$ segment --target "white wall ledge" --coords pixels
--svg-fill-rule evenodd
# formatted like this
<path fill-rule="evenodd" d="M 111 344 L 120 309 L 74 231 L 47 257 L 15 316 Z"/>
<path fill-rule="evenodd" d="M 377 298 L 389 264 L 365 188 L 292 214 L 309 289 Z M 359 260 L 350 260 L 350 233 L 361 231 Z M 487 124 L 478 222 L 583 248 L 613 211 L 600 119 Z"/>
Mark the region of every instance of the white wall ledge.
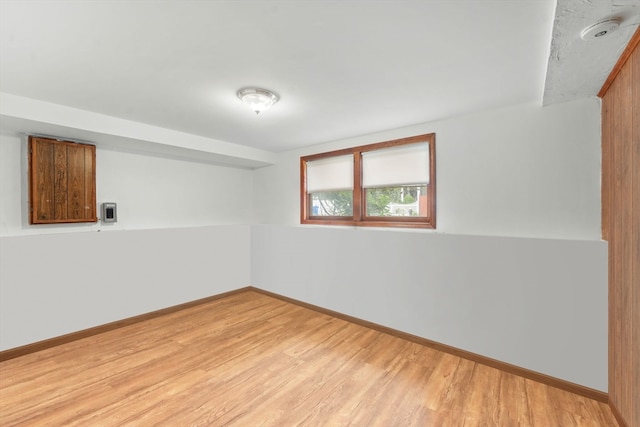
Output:
<path fill-rule="evenodd" d="M 16 133 L 36 133 L 87 141 L 103 148 L 150 154 L 168 155 L 185 159 L 244 168 L 256 168 L 274 164 L 276 157 L 275 153 L 250 147 L 132 121 L 79 109 L 0 92 L 0 119 L 4 130 L 10 130 Z"/>

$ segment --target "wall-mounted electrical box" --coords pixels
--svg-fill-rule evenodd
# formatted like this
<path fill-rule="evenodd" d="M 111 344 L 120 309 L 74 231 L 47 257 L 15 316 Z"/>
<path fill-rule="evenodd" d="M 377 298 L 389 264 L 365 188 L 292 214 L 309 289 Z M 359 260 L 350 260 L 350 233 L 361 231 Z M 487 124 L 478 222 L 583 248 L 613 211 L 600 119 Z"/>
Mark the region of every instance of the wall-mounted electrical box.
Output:
<path fill-rule="evenodd" d="M 117 222 L 117 204 L 112 202 L 106 202 L 102 204 L 102 212 L 101 219 L 103 223 L 113 223 Z"/>

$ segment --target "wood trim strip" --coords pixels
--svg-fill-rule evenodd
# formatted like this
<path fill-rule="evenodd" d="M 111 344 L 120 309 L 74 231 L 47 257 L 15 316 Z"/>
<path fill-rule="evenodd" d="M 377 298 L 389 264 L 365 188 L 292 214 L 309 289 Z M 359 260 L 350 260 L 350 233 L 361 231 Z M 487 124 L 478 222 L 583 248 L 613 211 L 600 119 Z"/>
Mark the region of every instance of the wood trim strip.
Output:
<path fill-rule="evenodd" d="M 634 50 L 639 43 L 640 45 L 640 26 L 639 26 L 632 37 L 616 63 L 613 68 L 611 72 L 597 95 L 600 99 L 606 94 L 609 88 L 628 60 L 631 56 Z"/>
<path fill-rule="evenodd" d="M 229 296 L 251 290 L 250 286 L 234 290 L 165 308 L 120 320 L 90 328 L 55 337 L 37 342 L 14 348 L 5 350 L 0 352 L 0 362 L 33 353 L 67 343 L 113 330 L 155 318 L 206 303 Z"/>
<path fill-rule="evenodd" d="M 291 298 L 251 286 L 247 289 L 253 291 L 331 316 L 379 331 L 394 336 L 475 362 L 554 387 L 602 402 L 607 403 L 609 398 L 607 393 L 544 374 L 514 365 L 444 344 L 374 323 Z"/>
<path fill-rule="evenodd" d="M 614 416 L 620 427 L 628 427 L 628 425 L 622 416 L 620 412 L 617 407 L 616 407 L 612 401 L 609 401 L 609 406 Z"/>
<path fill-rule="evenodd" d="M 309 214 L 306 209 L 308 205 L 311 205 L 311 202 L 308 197 L 306 192 L 307 182 L 306 160 L 304 158 L 300 158 L 300 222 L 304 224 L 305 218 L 309 217 Z"/>
<path fill-rule="evenodd" d="M 640 267 L 640 214 L 639 205 L 640 161 L 640 72 L 640 28 L 638 28 L 619 59 L 616 69 L 611 73 L 609 86 L 602 89 L 602 220 L 603 236 L 608 242 L 608 320 L 609 342 L 608 349 L 609 407 L 620 426 L 640 426 L 640 412 L 636 403 L 640 388 L 640 354 L 636 350 L 640 341 L 640 322 L 635 321 L 640 310 L 640 294 L 635 287 Z"/>

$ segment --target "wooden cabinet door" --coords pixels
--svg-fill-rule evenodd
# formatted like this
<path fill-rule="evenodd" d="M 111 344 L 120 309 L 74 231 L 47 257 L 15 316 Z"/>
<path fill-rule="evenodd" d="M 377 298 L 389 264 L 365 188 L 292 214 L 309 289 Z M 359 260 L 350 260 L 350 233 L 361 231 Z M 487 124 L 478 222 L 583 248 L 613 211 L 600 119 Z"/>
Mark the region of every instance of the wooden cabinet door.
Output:
<path fill-rule="evenodd" d="M 30 224 L 38 224 L 89 222 L 96 222 L 95 146 L 32 136 L 29 140 L 29 186 Z"/>

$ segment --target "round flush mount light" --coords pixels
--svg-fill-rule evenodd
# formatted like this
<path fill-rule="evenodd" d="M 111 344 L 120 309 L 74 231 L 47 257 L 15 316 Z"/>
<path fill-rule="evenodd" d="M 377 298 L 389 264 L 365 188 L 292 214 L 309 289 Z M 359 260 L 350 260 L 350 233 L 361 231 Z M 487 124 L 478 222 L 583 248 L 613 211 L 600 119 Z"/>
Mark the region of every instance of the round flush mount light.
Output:
<path fill-rule="evenodd" d="M 277 95 L 269 90 L 257 88 L 245 88 L 239 90 L 237 93 L 238 98 L 257 114 L 272 107 L 279 99 Z"/>
<path fill-rule="evenodd" d="M 592 40 L 601 38 L 606 36 L 617 30 L 620 24 L 618 19 L 609 19 L 608 20 L 602 21 L 587 27 L 581 32 L 581 38 L 584 40 Z"/>

